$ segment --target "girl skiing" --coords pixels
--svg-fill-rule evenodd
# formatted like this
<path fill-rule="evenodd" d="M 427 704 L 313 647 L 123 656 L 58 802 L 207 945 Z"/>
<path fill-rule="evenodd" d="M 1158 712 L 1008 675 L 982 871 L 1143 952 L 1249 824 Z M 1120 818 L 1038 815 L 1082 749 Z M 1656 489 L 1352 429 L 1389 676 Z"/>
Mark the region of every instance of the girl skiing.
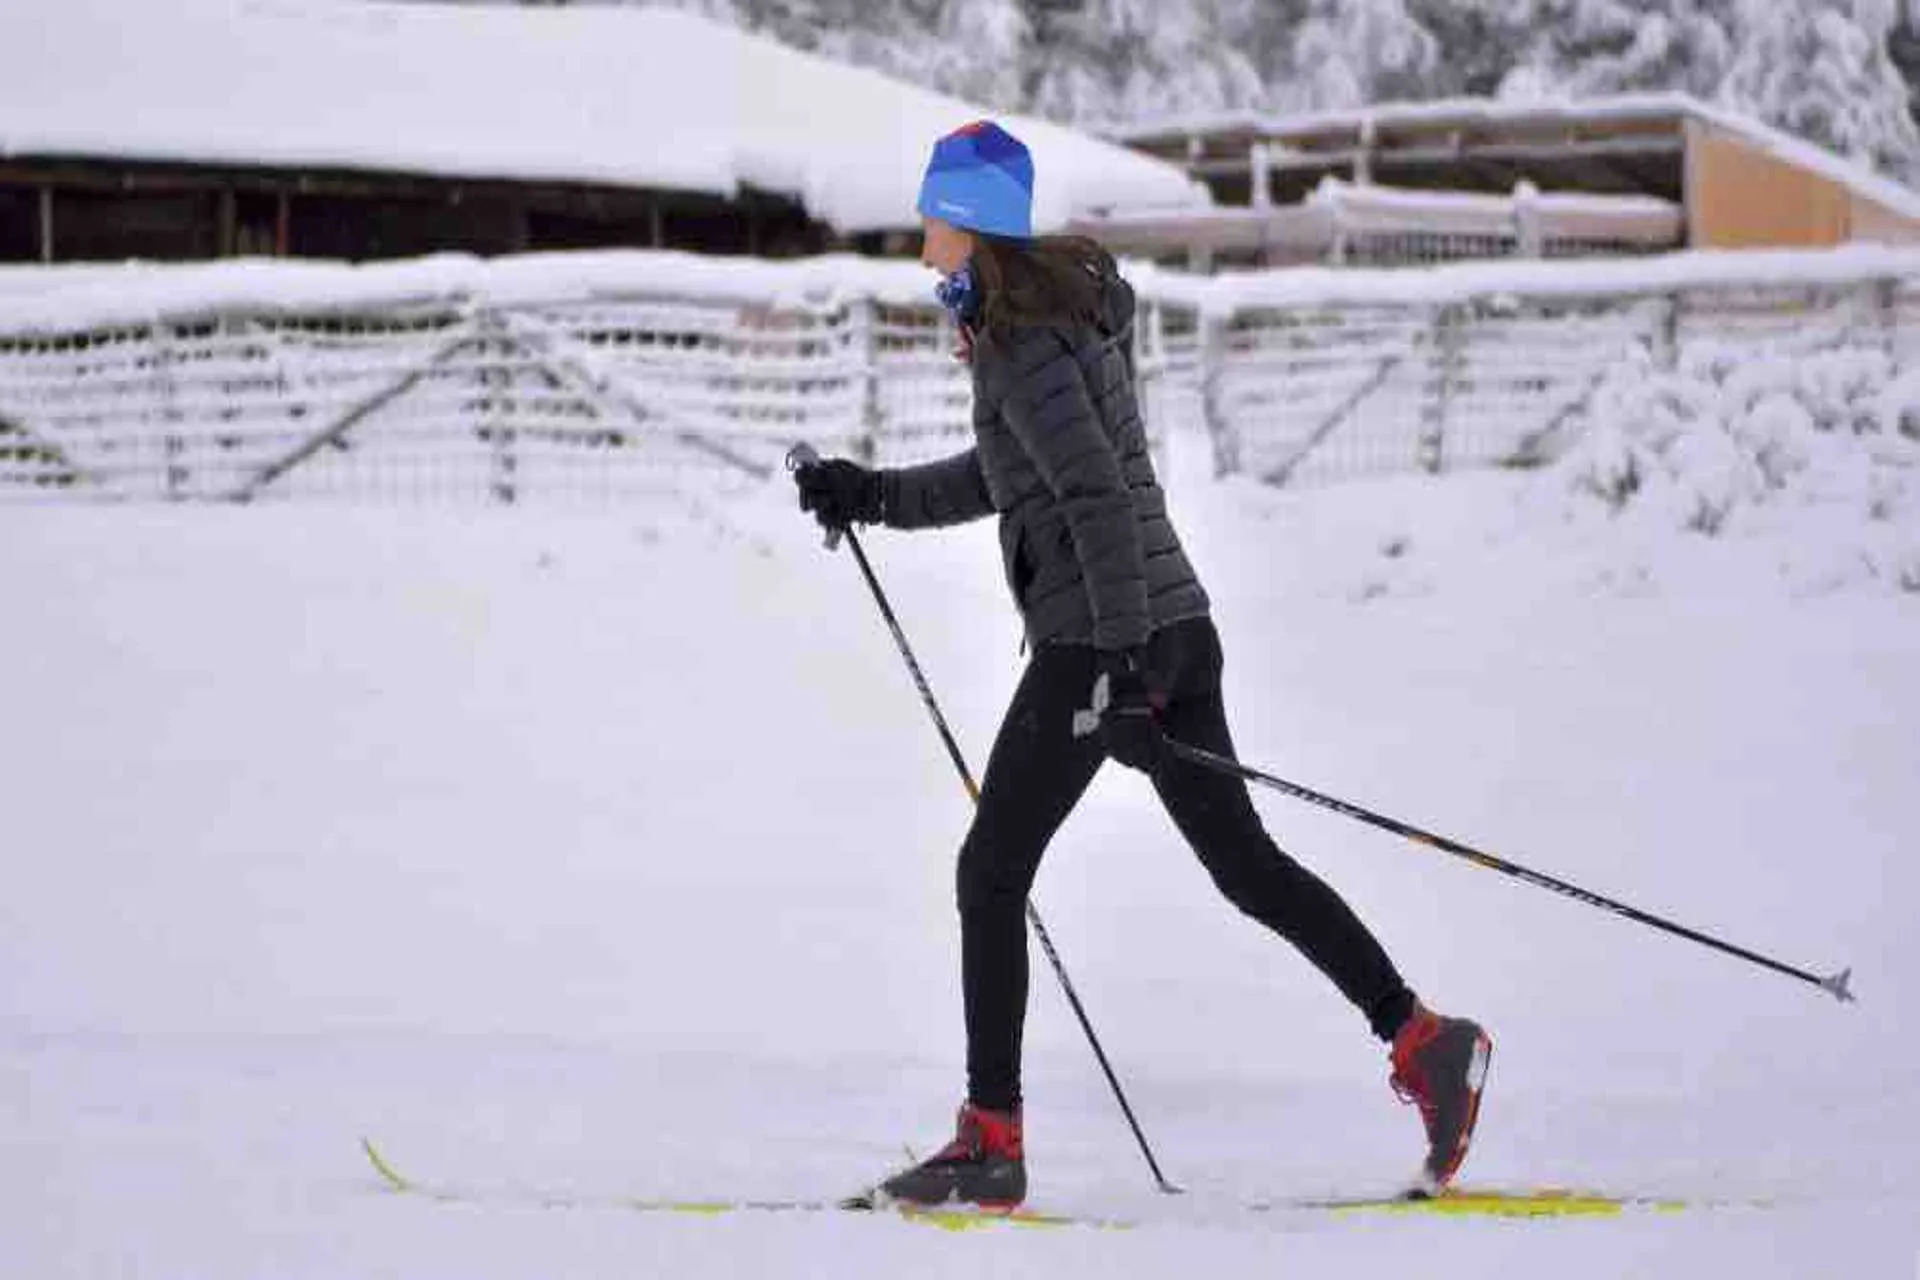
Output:
<path fill-rule="evenodd" d="M 1423 1177 L 1430 1191 L 1447 1184 L 1467 1155 L 1492 1042 L 1475 1022 L 1435 1015 L 1418 1001 L 1372 934 L 1332 889 L 1273 843 L 1240 781 L 1171 754 L 1167 738 L 1233 757 L 1222 693 L 1222 651 L 1205 592 L 1178 538 L 1148 452 L 1132 367 L 1133 293 L 1106 252 L 1088 239 L 1031 235 L 1032 161 L 1025 145 L 994 123 L 978 121 L 936 141 L 916 203 L 924 225 L 923 262 L 942 276 L 936 293 L 954 317 L 972 373 L 974 447 L 937 463 L 876 471 L 842 459 L 812 462 L 795 471 L 801 506 L 831 531 L 859 521 L 902 530 L 946 526 L 997 514 L 1004 570 L 1032 651 L 992 749 L 976 811 L 957 860 L 968 1087 L 953 1141 L 926 1161 L 883 1182 L 880 1196 L 921 1205 L 953 1201 L 1010 1208 L 1026 1196 L 1019 1058 L 1029 981 L 1024 905 L 1046 847 L 1108 756 L 1147 774 L 1171 818 L 1229 902 L 1293 944 L 1336 985 L 1390 1049 L 1392 1087 L 1420 1110 L 1428 1142 Z M 1075 712 L 1100 708 L 1098 735 L 1076 735 Z"/>

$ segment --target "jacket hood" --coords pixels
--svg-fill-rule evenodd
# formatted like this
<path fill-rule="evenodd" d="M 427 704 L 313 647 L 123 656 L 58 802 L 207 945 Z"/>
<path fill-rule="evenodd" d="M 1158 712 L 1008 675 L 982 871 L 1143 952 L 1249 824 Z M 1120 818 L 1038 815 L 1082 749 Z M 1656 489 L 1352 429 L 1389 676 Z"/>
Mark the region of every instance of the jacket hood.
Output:
<path fill-rule="evenodd" d="M 1109 257 L 1103 265 L 1099 327 L 1107 337 L 1114 338 L 1131 332 L 1136 310 L 1136 296 L 1132 287 L 1119 273 L 1116 265 Z"/>

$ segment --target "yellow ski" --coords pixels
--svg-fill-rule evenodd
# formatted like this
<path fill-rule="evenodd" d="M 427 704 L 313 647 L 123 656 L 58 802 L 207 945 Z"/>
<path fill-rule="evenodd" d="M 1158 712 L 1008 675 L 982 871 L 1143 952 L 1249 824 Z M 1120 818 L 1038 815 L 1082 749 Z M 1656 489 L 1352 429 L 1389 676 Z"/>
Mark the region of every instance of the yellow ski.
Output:
<path fill-rule="evenodd" d="M 741 1214 L 801 1214 L 862 1213 L 897 1219 L 956 1232 L 996 1228 L 1070 1228 L 1126 1229 L 1142 1225 L 1145 1220 L 1090 1218 L 1022 1208 L 1008 1211 L 916 1206 L 875 1201 L 869 1194 L 841 1199 L 682 1199 L 602 1195 L 503 1188 L 488 1190 L 417 1181 L 403 1174 L 369 1139 L 361 1139 L 362 1150 L 380 1180 L 391 1191 L 443 1203 L 603 1210 L 713 1217 Z M 1290 1197 L 1242 1202 L 1237 1209 L 1254 1214 L 1416 1215 L 1437 1217 L 1526 1219 L 1603 1218 L 1642 1213 L 1668 1214 L 1697 1209 L 1770 1207 L 1767 1200 L 1698 1199 L 1609 1193 L 1564 1187 L 1504 1188 L 1464 1186 L 1430 1196 Z M 1174 1212 L 1168 1222 L 1192 1221 Z"/>
<path fill-rule="evenodd" d="M 369 1138 L 361 1138 L 362 1151 L 383 1184 L 393 1192 L 449 1204 L 478 1205 L 537 1205 L 542 1208 L 619 1210 L 642 1213 L 714 1217 L 742 1213 L 789 1214 L 865 1213 L 891 1217 L 954 1232 L 996 1227 L 1061 1228 L 1077 1226 L 1124 1227 L 1125 1223 L 1079 1219 L 1022 1208 L 1008 1211 L 879 1204 L 864 1196 L 840 1200 L 788 1199 L 681 1199 L 475 1189 L 418 1181 L 402 1173 Z"/>

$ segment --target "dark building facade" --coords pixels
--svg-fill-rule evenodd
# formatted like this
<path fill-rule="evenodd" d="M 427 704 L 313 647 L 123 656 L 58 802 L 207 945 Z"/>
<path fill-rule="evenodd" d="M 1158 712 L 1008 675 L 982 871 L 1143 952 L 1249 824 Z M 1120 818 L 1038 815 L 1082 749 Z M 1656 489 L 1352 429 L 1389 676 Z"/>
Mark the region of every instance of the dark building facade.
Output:
<path fill-rule="evenodd" d="M 20 155 L 0 158 L 0 263 L 145 260 L 176 261 L 241 256 L 302 257 L 355 261 L 397 258 L 452 251 L 485 255 L 561 249 L 662 248 L 779 258 L 843 249 L 876 253 L 887 247 L 883 235 L 842 236 L 786 196 L 747 189 L 730 198 L 697 192 L 332 169 L 297 169 Z"/>

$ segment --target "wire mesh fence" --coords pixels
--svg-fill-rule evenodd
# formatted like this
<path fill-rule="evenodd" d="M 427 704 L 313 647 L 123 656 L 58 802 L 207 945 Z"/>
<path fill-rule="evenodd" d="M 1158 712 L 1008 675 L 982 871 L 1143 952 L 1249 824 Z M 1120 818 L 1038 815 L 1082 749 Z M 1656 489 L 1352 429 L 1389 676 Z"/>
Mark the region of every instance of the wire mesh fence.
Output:
<path fill-rule="evenodd" d="M 823 294 L 789 288 L 779 269 L 704 291 L 679 260 L 669 282 L 649 289 L 645 254 L 615 289 L 541 277 L 539 289 L 372 289 L 384 268 L 351 268 L 354 287 L 309 305 L 260 263 L 244 300 L 170 281 L 165 308 L 36 308 L 0 292 L 0 500 L 271 500 L 326 499 L 406 503 L 620 502 L 682 487 L 695 478 L 772 476 L 795 440 L 890 466 L 937 456 L 970 443 L 971 378 L 952 354 L 955 334 L 917 271 Z M 1601 380 L 1634 359 L 1669 365 L 1698 343 L 1737 344 L 1761 359 L 1853 346 L 1886 352 L 1904 369 L 1920 363 L 1920 254 L 1828 258 L 1811 273 L 1765 259 L 1694 275 L 1533 263 L 1501 275 L 1346 271 L 1195 280 L 1145 272 L 1133 338 L 1150 432 L 1204 423 L 1217 470 L 1292 485 L 1379 474 L 1542 463 L 1566 444 Z M 1587 272 L 1575 289 L 1560 272 Z"/>
<path fill-rule="evenodd" d="M 676 485 L 694 473 L 766 477 L 796 440 L 886 464 L 917 462 L 970 443 L 971 386 L 949 321 L 939 308 L 854 296 L 827 307 L 678 296 L 495 304 L 465 302 L 305 314 L 226 312 L 143 324 L 10 334 L 0 329 L 0 497 L 249 501 L 325 497 L 412 502 L 616 501 Z"/>
<path fill-rule="evenodd" d="M 1200 343 L 1201 400 L 1218 474 L 1246 474 L 1278 484 L 1302 484 L 1372 475 L 1543 464 L 1558 456 L 1584 423 L 1595 392 L 1612 375 L 1636 368 L 1671 369 L 1692 350 L 1737 351 L 1744 361 L 1792 360 L 1846 349 L 1889 357 L 1895 375 L 1920 367 L 1920 259 L 1862 261 L 1856 279 L 1841 271 L 1803 279 L 1761 256 L 1751 265 L 1752 279 L 1732 277 L 1662 286 L 1623 272 L 1616 286 L 1557 287 L 1548 267 L 1510 279 L 1507 287 L 1409 290 L 1399 299 L 1355 298 L 1367 291 L 1348 287 L 1325 299 L 1303 289 L 1281 301 L 1246 298 L 1213 308 Z"/>

